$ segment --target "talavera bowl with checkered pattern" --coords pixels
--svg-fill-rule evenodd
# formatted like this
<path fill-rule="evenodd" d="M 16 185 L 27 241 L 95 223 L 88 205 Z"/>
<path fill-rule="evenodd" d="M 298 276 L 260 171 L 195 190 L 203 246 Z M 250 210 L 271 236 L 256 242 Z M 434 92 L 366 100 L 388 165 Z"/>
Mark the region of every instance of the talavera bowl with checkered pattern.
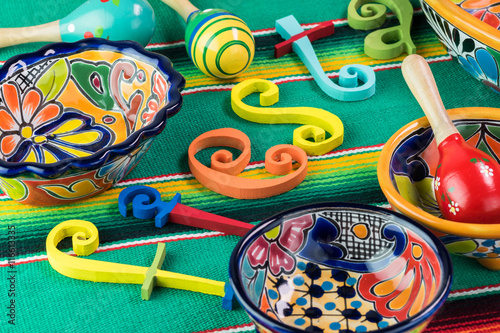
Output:
<path fill-rule="evenodd" d="M 40 206 L 64 204 L 90 197 L 107 189 L 120 180 L 135 166 L 151 145 L 153 140 L 165 127 L 167 119 L 179 111 L 182 103 L 180 91 L 184 86 L 184 78 L 172 68 L 172 64 L 166 57 L 147 51 L 138 43 L 126 41 L 116 42 L 95 38 L 72 43 L 56 43 L 48 45 L 33 53 L 19 55 L 7 60 L 0 70 L 0 187 L 9 197 L 22 203 Z"/>
<path fill-rule="evenodd" d="M 398 333 L 423 331 L 447 297 L 451 286 L 452 270 L 449 254 L 438 238 L 414 221 L 398 213 L 385 209 L 371 206 L 346 203 L 322 203 L 299 207 L 278 214 L 260 223 L 242 238 L 232 253 L 229 271 L 230 282 L 237 298 L 249 315 L 259 332 L 389 332 Z"/>

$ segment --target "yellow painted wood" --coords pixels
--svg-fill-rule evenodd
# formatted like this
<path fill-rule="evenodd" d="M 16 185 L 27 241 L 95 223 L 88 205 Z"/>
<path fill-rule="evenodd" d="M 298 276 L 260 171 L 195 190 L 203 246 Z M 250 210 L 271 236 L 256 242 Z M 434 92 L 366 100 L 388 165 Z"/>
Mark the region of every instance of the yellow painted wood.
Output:
<path fill-rule="evenodd" d="M 69 220 L 59 224 L 52 229 L 46 240 L 47 255 L 49 263 L 55 270 L 64 275 L 75 279 L 101 282 L 143 284 L 147 277 L 149 268 L 145 267 L 100 261 L 72 256 L 57 249 L 58 242 L 67 237 L 72 237 L 73 249 L 77 256 L 86 256 L 92 254 L 97 248 L 99 244 L 98 230 L 91 222 L 80 220 Z M 224 288 L 225 283 L 218 281 L 160 270 L 162 259 L 161 248 L 160 244 L 160 257 L 155 258 L 156 270 L 152 269 L 150 279 L 155 280 L 156 286 L 194 291 L 223 297 L 225 293 Z"/>
<path fill-rule="evenodd" d="M 301 148 L 309 155 L 322 155 L 336 148 L 342 144 L 344 135 L 344 127 L 342 121 L 335 115 L 323 109 L 308 107 L 267 108 L 250 106 L 241 101 L 247 96 L 256 92 L 260 93 L 260 104 L 263 106 L 271 106 L 278 102 L 279 98 L 279 89 L 277 85 L 271 81 L 260 79 L 250 79 L 236 85 L 232 90 L 231 95 L 231 101 L 232 107 L 235 113 L 242 118 L 253 122 L 270 124 L 287 123 L 295 123 L 305 125 L 296 129 L 293 134 L 293 144 Z M 330 133 L 330 137 L 326 140 L 326 132 Z M 307 140 L 312 138 L 314 142 Z"/>

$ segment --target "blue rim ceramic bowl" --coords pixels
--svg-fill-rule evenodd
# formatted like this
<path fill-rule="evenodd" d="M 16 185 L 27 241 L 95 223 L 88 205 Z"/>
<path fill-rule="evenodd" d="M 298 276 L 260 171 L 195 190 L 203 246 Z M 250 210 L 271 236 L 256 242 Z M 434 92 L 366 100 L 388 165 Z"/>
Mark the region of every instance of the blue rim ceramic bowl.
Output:
<path fill-rule="evenodd" d="M 479 11 L 488 13 L 488 7 L 496 7 L 494 3 L 486 1 L 466 4 L 471 7 L 470 12 L 465 9 L 465 3 L 458 4 L 449 0 L 420 0 L 420 4 L 428 22 L 435 32 L 440 41 L 445 45 L 450 55 L 472 76 L 496 92 L 500 93 L 500 31 L 486 22 L 476 17 Z M 494 16 L 500 23 L 500 18 L 490 12 L 490 16 Z"/>
<path fill-rule="evenodd" d="M 374 332 L 385 333 L 420 332 L 426 327 L 448 296 L 452 280 L 452 268 L 448 252 L 438 238 L 417 223 L 402 215 L 386 209 L 365 205 L 333 202 L 307 205 L 282 212 L 261 222 L 241 239 L 231 255 L 229 271 L 230 282 L 237 298 L 260 332 Z"/>
<path fill-rule="evenodd" d="M 147 51 L 138 43 L 130 41 L 117 42 L 95 38 L 90 38 L 73 43 L 55 43 L 47 45 L 36 52 L 18 55 L 6 61 L 0 70 L 0 187 L 9 197 L 23 203 L 42 206 L 63 204 L 90 197 L 107 189 L 120 180 L 134 167 L 151 145 L 154 138 L 164 130 L 167 120 L 181 109 L 182 101 L 181 91 L 185 84 L 184 77 L 174 69 L 169 59 L 161 55 Z"/>

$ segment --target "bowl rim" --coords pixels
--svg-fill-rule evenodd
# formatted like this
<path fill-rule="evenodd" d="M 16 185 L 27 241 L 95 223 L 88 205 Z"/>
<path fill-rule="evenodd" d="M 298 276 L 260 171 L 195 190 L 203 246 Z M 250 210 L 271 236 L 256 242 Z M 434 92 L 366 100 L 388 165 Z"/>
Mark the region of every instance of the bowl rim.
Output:
<path fill-rule="evenodd" d="M 399 211 L 422 224 L 426 227 L 442 233 L 455 235 L 468 238 L 480 238 L 485 239 L 500 238 L 500 223 L 494 224 L 488 224 L 457 222 L 439 218 L 421 209 L 414 206 L 404 199 L 394 187 L 390 178 L 390 160 L 392 157 L 394 149 L 398 147 L 402 139 L 406 138 L 410 133 L 419 128 L 430 127 L 429 120 L 425 117 L 421 117 L 407 124 L 394 133 L 391 137 L 384 145 L 381 151 L 377 168 L 377 175 L 380 187 L 390 204 Z M 488 107 L 465 107 L 446 110 L 452 120 L 465 119 L 480 119 L 486 117 L 494 119 L 498 116 L 500 109 Z"/>
<path fill-rule="evenodd" d="M 477 18 L 449 0 L 420 0 L 421 3 L 424 2 L 432 8 L 442 17 L 463 32 L 487 45 L 492 48 L 500 51 L 500 31 L 491 26 L 485 22 Z"/>
<path fill-rule="evenodd" d="M 380 207 L 357 203 L 339 202 L 321 202 L 296 207 L 278 213 L 262 221 L 253 228 L 244 236 L 239 240 L 232 253 L 230 258 L 229 271 L 229 281 L 237 298 L 242 306 L 252 319 L 267 327 L 277 328 L 282 332 L 286 332 L 303 333 L 305 331 L 296 328 L 264 315 L 258 308 L 249 298 L 243 290 L 241 279 L 239 277 L 240 260 L 248 246 L 258 237 L 280 224 L 280 220 L 283 216 L 303 212 L 325 208 L 350 208 L 360 210 L 369 210 L 380 214 L 398 218 L 405 227 L 411 226 L 413 231 L 418 231 L 419 236 L 424 236 L 425 241 L 432 241 L 431 245 L 436 251 L 438 257 L 442 265 L 442 271 L 443 279 L 436 293 L 436 297 L 423 309 L 413 316 L 393 325 L 374 331 L 378 333 L 399 333 L 404 329 L 406 330 L 413 329 L 423 324 L 434 315 L 446 300 L 451 289 L 453 277 L 453 269 L 450 255 L 443 243 L 430 231 L 418 223 L 402 214 Z"/>
<path fill-rule="evenodd" d="M 69 158 L 48 164 L 33 162 L 10 162 L 0 159 L 0 177 L 14 178 L 30 172 L 44 179 L 50 179 L 60 176 L 70 169 L 80 169 L 90 171 L 100 167 L 117 156 L 123 156 L 129 154 L 145 139 L 152 138 L 163 130 L 166 124 L 166 120 L 174 115 L 180 110 L 183 100 L 181 92 L 185 85 L 185 78 L 174 68 L 172 63 L 167 57 L 160 54 L 148 51 L 137 42 L 129 40 L 115 41 L 99 38 L 87 38 L 74 42 L 60 42 L 48 44 L 33 52 L 20 54 L 9 58 L 0 69 L 0 81 L 4 81 L 19 69 L 12 71 L 11 67 L 16 66 L 20 61 L 24 63 L 23 66 L 29 66 L 42 60 L 54 57 L 62 57 L 68 54 L 80 53 L 84 51 L 97 49 L 128 54 L 133 58 L 150 64 L 167 76 L 171 85 L 168 94 L 170 102 L 157 112 L 151 123 L 132 133 L 122 142 L 103 148 L 88 156 Z"/>

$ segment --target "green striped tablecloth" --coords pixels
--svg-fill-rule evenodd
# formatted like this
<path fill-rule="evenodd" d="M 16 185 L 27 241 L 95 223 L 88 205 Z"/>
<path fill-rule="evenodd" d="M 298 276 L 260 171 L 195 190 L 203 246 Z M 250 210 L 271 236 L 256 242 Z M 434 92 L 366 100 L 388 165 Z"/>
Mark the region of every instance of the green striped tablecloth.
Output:
<path fill-rule="evenodd" d="M 141 301 L 139 285 L 93 283 L 70 279 L 54 271 L 47 262 L 44 246 L 48 232 L 58 223 L 74 218 L 92 221 L 99 228 L 101 245 L 93 259 L 146 266 L 152 263 L 158 241 L 167 243 L 167 254 L 163 269 L 224 281 L 228 279 L 228 259 L 239 238 L 174 224 L 158 230 L 152 221 L 120 216 L 116 199 L 121 189 L 134 184 L 149 185 L 159 190 L 166 201 L 178 192 L 182 194 L 184 204 L 217 214 L 253 223 L 284 209 L 316 201 L 342 201 L 387 206 L 376 177 L 377 160 L 384 143 L 399 127 L 424 115 L 404 82 L 400 69 L 403 56 L 389 60 L 374 60 L 363 54 L 363 41 L 368 32 L 352 30 L 346 23 L 348 0 L 317 0 L 310 2 L 291 0 L 262 1 L 202 0 L 192 2 L 199 8 L 224 8 L 240 16 L 252 30 L 257 45 L 253 64 L 238 78 L 226 81 L 209 78 L 197 70 L 186 55 L 183 38 L 183 25 L 178 15 L 158 0 L 150 0 L 157 16 L 157 30 L 147 49 L 167 56 L 186 79 L 183 108 L 168 123 L 139 164 L 126 178 L 109 191 L 87 200 L 64 206 L 39 208 L 25 206 L 0 195 L 1 282 L 0 287 L 0 304 L 3 310 L 0 331 L 39 332 L 246 332 L 254 329 L 242 307 L 231 311 L 221 310 L 219 297 L 171 289 L 156 289 L 150 301 Z M 236 128 L 247 134 L 252 142 L 252 159 L 242 176 L 258 178 L 266 176 L 263 161 L 266 150 L 274 145 L 292 142 L 292 133 L 296 125 L 268 125 L 247 122 L 234 114 L 230 104 L 230 91 L 235 84 L 249 78 L 269 79 L 279 84 L 280 100 L 275 106 L 306 106 L 324 109 L 336 114 L 343 122 L 345 129 L 344 144 L 327 155 L 310 158 L 307 178 L 296 189 L 275 197 L 258 200 L 241 200 L 225 197 L 204 188 L 188 171 L 187 149 L 192 140 L 206 131 L 224 127 Z M 335 34 L 312 43 L 324 69 L 333 78 L 342 66 L 355 63 L 369 65 L 376 71 L 376 94 L 367 100 L 349 103 L 334 100 L 322 92 L 295 53 L 274 60 L 273 46 L 282 40 L 273 27 L 275 20 L 291 14 L 307 29 L 327 20 L 335 20 Z M 428 328 L 427 332 L 499 332 L 500 275 L 486 270 L 474 261 L 453 256 L 455 275 L 451 295 L 440 313 Z M 495 106 L 500 102 L 500 97 L 473 79 L 450 58 L 423 16 L 417 0 L 411 0 L 415 9 L 412 36 L 419 53 L 429 60 L 446 107 Z M 20 0 L 2 2 L 2 27 L 34 25 L 56 20 L 66 15 L 84 1 Z M 19 53 L 34 51 L 43 44 L 37 43 L 0 49 L 0 63 Z M 7 239 L 9 226 L 16 226 L 16 265 L 9 267 L 7 260 Z M 11 299 L 15 299 L 15 325 L 8 324 L 8 308 Z M 258 97 L 254 93 L 244 101 L 258 106 Z M 390 17 L 387 24 L 395 24 L 395 17 Z M 8 295 L 13 286 L 15 296 Z"/>

